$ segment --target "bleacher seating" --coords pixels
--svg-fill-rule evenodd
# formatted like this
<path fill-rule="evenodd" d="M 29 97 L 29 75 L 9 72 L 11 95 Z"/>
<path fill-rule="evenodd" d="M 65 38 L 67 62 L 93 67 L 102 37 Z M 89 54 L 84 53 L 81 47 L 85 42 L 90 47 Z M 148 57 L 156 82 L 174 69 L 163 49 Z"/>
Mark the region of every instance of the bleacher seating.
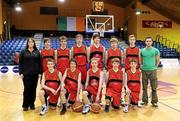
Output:
<path fill-rule="evenodd" d="M 177 51 L 175 51 L 177 50 L 173 48 L 169 48 L 163 44 L 162 44 L 159 42 L 154 42 L 153 45 L 155 48 L 159 49 L 161 58 L 178 58 L 178 56 L 179 56 Z M 136 46 L 142 49 L 143 47 L 144 49 L 145 45 L 144 41 L 138 40 L 136 42 Z M 128 41 L 125 42 L 128 44 Z"/>
<path fill-rule="evenodd" d="M 15 53 L 16 52 L 20 52 L 24 47 L 25 49 L 26 43 L 26 39 L 24 38 L 15 38 L 11 40 L 7 40 L 3 43 L 2 44 L 0 47 L 0 65 L 13 65 L 13 56 Z"/>
<path fill-rule="evenodd" d="M 27 38 L 15 38 L 11 40 L 7 40 L 3 42 L 0 46 L 0 65 L 13 65 L 13 57 L 15 53 L 16 52 L 20 52 L 21 50 L 25 48 L 26 44 Z M 159 49 L 161 53 L 161 57 L 164 58 L 177 58 L 178 56 L 178 54 L 175 49 L 171 48 L 169 48 L 158 42 L 155 42 L 153 46 Z M 59 38 L 51 38 L 51 47 L 54 49 L 56 49 L 60 47 L 60 43 L 58 39 Z M 111 47 L 110 46 L 109 39 L 105 38 L 101 40 L 101 43 L 104 47 L 105 45 L 106 50 Z M 75 43 L 75 38 L 69 38 L 68 43 L 68 48 L 71 48 Z M 141 48 L 144 48 L 145 46 L 144 42 L 139 40 L 137 40 L 136 43 L 137 46 Z M 85 38 L 83 42 L 84 42 L 85 45 L 89 47 L 91 42 L 91 39 L 87 39 Z M 38 48 L 39 50 L 43 49 L 44 44 L 42 39 L 41 41 L 40 39 L 40 44 Z M 125 46 L 120 44 L 119 46 L 122 50 L 126 47 Z M 126 43 L 128 44 L 127 40 Z"/>

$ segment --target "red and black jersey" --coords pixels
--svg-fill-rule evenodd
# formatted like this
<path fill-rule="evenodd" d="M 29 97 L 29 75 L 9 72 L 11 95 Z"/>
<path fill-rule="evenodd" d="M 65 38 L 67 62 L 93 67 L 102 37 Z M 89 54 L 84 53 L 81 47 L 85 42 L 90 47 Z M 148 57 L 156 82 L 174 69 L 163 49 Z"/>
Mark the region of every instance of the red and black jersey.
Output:
<path fill-rule="evenodd" d="M 49 87 L 55 89 L 53 90 L 57 90 L 60 84 L 59 75 L 59 71 L 55 69 L 53 73 L 49 72 L 49 70 L 48 70 L 44 72 L 45 80 L 45 85 Z"/>
<path fill-rule="evenodd" d="M 89 85 L 87 86 L 95 87 L 93 88 L 98 89 L 99 85 L 100 78 L 100 74 L 101 70 L 99 68 L 95 73 L 91 70 L 93 69 L 89 69 Z"/>
<path fill-rule="evenodd" d="M 78 77 L 80 72 L 77 68 L 73 73 L 69 67 L 67 70 L 67 75 L 65 81 L 65 88 L 70 92 L 72 91 L 70 90 L 77 91 L 78 85 Z"/>
<path fill-rule="evenodd" d="M 49 58 L 54 59 L 54 49 L 51 48 L 51 49 L 46 50 L 48 49 L 42 49 L 41 52 L 42 60 L 43 72 L 44 72 L 48 69 L 47 66 L 47 59 Z"/>
<path fill-rule="evenodd" d="M 87 52 L 86 47 L 87 46 L 83 45 L 80 47 L 79 48 L 76 44 L 74 47 L 73 45 L 73 56 L 77 63 L 77 65 L 86 65 L 87 61 Z"/>
<path fill-rule="evenodd" d="M 63 75 L 67 67 L 68 69 L 69 67 L 69 63 L 70 57 L 69 59 L 70 55 L 70 51 L 69 48 L 65 48 L 64 50 L 60 48 L 57 50 L 57 69 L 60 70 L 60 71 Z"/>
<path fill-rule="evenodd" d="M 109 76 L 107 84 L 107 88 L 111 88 L 112 89 L 116 92 L 119 92 L 120 93 L 122 89 L 123 75 L 123 71 L 122 70 L 118 70 L 116 73 L 113 69 L 110 69 L 109 72 Z"/>
<path fill-rule="evenodd" d="M 138 68 L 135 73 L 131 73 L 133 72 L 130 70 L 129 70 L 125 73 L 127 73 L 127 82 L 128 86 L 131 91 L 139 91 L 140 89 L 140 84 L 141 72 Z"/>
<path fill-rule="evenodd" d="M 94 57 L 95 58 L 99 58 L 98 64 L 98 68 L 102 69 L 103 67 L 103 58 L 104 48 L 101 44 L 97 49 L 95 46 L 96 45 L 91 45 L 90 48 L 90 60 Z"/>
<path fill-rule="evenodd" d="M 118 48 L 115 50 L 114 50 L 111 48 L 109 49 L 108 49 L 107 53 L 108 51 L 107 65 L 108 69 L 111 69 L 113 67 L 112 64 L 112 59 L 117 58 L 119 58 L 120 59 L 120 63 L 119 68 L 120 70 L 122 68 L 121 64 L 121 50 L 122 49 Z"/>
<path fill-rule="evenodd" d="M 126 70 L 130 69 L 130 61 L 131 59 L 135 59 L 137 63 L 138 63 L 137 68 L 139 68 L 139 55 L 140 49 L 137 47 L 132 47 L 134 48 L 129 47 L 127 48 L 126 49 L 126 54 L 125 67 Z"/>

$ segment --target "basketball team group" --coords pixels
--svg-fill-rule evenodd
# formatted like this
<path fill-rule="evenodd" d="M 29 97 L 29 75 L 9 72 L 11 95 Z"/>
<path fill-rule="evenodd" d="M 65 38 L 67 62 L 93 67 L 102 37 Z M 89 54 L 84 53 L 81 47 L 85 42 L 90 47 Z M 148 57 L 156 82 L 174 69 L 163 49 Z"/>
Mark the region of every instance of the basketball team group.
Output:
<path fill-rule="evenodd" d="M 133 109 L 135 110 L 144 106 L 148 105 L 149 98 L 148 93 L 148 82 L 150 82 L 151 88 L 151 101 L 152 107 L 158 108 L 157 85 L 157 70 L 160 60 L 160 54 L 159 50 L 153 47 L 153 41 L 152 37 L 146 37 L 144 42 L 145 46 L 142 50 L 136 46 L 136 38 L 134 34 L 129 35 L 129 46 L 123 50 L 119 48 L 118 39 L 116 38 L 111 38 L 110 43 L 111 47 L 106 51 L 105 47 L 100 42 L 100 38 L 99 34 L 94 34 L 92 37 L 92 44 L 87 48 L 83 43 L 83 37 L 80 33 L 75 36 L 76 42 L 71 49 L 67 47 L 68 39 L 65 35 L 59 38 L 60 46 L 57 50 L 51 49 L 51 41 L 48 37 L 44 39 L 44 48 L 39 51 L 36 46 L 34 38 L 28 38 L 26 48 L 21 51 L 19 58 L 19 73 L 24 85 L 23 99 L 23 103 L 22 105 L 23 111 L 34 110 L 35 108 L 36 91 L 38 80 L 40 80 L 41 90 L 38 90 L 39 98 L 42 105 L 40 112 L 41 116 L 46 114 L 48 108 L 55 110 L 57 105 L 61 105 L 60 111 L 60 115 L 64 115 L 70 106 L 74 112 L 82 112 L 82 114 L 86 114 L 90 112 L 99 113 L 103 110 L 108 113 L 113 110 L 119 110 L 121 107 L 123 112 L 128 113 L 129 109 Z M 105 105 L 103 106 L 102 100 L 105 96 Z M 105 95 L 102 95 L 102 90 L 105 90 Z"/>

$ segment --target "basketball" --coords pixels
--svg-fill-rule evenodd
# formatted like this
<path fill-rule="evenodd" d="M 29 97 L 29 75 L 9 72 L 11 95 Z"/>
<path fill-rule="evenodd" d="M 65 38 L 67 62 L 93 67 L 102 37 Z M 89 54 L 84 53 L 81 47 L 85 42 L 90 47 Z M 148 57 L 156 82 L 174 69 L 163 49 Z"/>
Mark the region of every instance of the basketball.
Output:
<path fill-rule="evenodd" d="M 72 110 L 75 112 L 81 112 L 83 108 L 83 106 L 82 102 L 75 102 L 72 106 Z"/>
<path fill-rule="evenodd" d="M 91 106 L 91 111 L 94 113 L 99 113 L 101 110 L 101 105 L 97 103 L 93 103 Z"/>

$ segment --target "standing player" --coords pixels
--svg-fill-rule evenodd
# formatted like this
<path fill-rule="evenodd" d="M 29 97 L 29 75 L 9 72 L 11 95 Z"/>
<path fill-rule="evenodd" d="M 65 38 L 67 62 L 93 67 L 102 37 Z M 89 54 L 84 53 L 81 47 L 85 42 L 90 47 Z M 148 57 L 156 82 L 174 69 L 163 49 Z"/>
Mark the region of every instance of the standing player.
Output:
<path fill-rule="evenodd" d="M 124 108 L 123 110 L 126 114 L 128 111 L 128 106 L 130 102 L 132 104 L 134 109 L 138 106 L 137 105 L 140 107 L 141 107 L 140 103 L 138 103 L 141 98 L 142 91 L 142 87 L 141 72 L 139 69 L 136 69 L 137 65 L 137 63 L 135 59 L 131 59 L 130 62 L 130 66 L 131 68 L 125 72 L 125 82 L 124 86 L 125 84 L 126 94 L 126 103 L 127 103 Z"/>
<path fill-rule="evenodd" d="M 103 65 L 105 53 L 105 47 L 100 44 L 100 38 L 99 34 L 95 34 L 94 36 L 93 34 L 93 44 L 89 47 L 88 52 L 88 57 L 89 55 L 88 60 L 91 60 L 93 58 L 98 58 L 99 59 L 98 64 L 98 69 L 99 67 L 102 71 L 103 69 Z M 91 65 L 90 66 L 91 68 Z"/>
<path fill-rule="evenodd" d="M 122 57 L 122 52 L 120 48 L 118 48 L 118 39 L 116 38 L 111 38 L 110 41 L 111 48 L 109 48 L 106 54 L 106 60 L 107 68 L 110 69 L 113 67 L 112 63 L 112 59 L 115 58 L 119 58 L 120 62 L 119 65 L 119 69 L 123 68 L 122 67 L 121 63 L 122 61 L 122 59 L 123 55 Z"/>
<path fill-rule="evenodd" d="M 132 34 L 130 35 L 129 36 L 129 45 L 130 43 L 129 47 L 126 48 L 124 52 L 125 64 L 125 70 L 128 71 L 126 70 L 130 69 L 130 61 L 131 59 L 135 59 L 137 63 L 137 68 L 139 68 L 140 58 L 140 49 L 138 47 L 137 48 L 135 44 L 136 40 L 135 36 Z"/>
<path fill-rule="evenodd" d="M 62 36 L 59 38 L 60 40 L 61 47 L 58 49 L 57 50 L 55 55 L 56 55 L 57 68 L 62 74 L 63 75 L 67 67 L 68 69 L 69 67 L 69 61 L 71 57 L 70 49 L 68 48 L 67 47 L 67 37 L 66 36 Z"/>
<path fill-rule="evenodd" d="M 42 62 L 42 68 L 44 73 L 48 68 L 47 67 L 47 59 L 49 58 L 54 59 L 54 49 L 52 49 L 50 43 L 50 39 L 49 38 L 45 38 L 44 41 L 44 49 L 41 50 Z"/>
<path fill-rule="evenodd" d="M 39 93 L 39 98 L 41 102 L 42 106 L 42 108 L 40 114 L 40 115 L 44 115 L 47 111 L 47 99 L 49 96 L 49 101 L 48 99 L 49 105 L 53 108 L 51 109 L 55 109 L 55 108 L 57 104 L 60 93 L 60 81 L 62 77 L 62 75 L 58 70 L 54 69 L 55 65 L 55 63 L 53 59 L 48 59 L 47 62 L 48 71 L 47 69 L 43 74 L 42 81 L 41 86 L 42 84 L 42 88 Z"/>
<path fill-rule="evenodd" d="M 112 64 L 113 68 L 108 70 L 107 75 L 107 79 L 106 94 L 105 98 L 106 100 L 105 112 L 109 112 L 110 104 L 111 100 L 112 102 L 112 107 L 115 109 L 119 109 L 120 103 L 121 93 L 123 85 L 123 72 L 120 68 L 119 70 L 120 60 L 121 59 L 115 58 L 113 59 L 112 60 Z"/>
<path fill-rule="evenodd" d="M 77 68 L 80 72 L 81 70 L 82 78 L 81 82 L 82 86 L 83 91 L 84 90 L 86 78 L 87 70 L 86 66 L 87 60 L 87 50 L 86 46 L 82 43 L 83 39 L 83 36 L 81 34 L 77 34 L 76 37 L 76 45 L 73 46 L 71 50 L 72 54 L 72 58 L 74 58 L 76 60 L 77 64 Z"/>
<path fill-rule="evenodd" d="M 61 83 L 62 81 L 61 94 L 61 100 L 63 107 L 60 113 L 62 115 L 66 113 L 66 102 L 69 96 L 69 98 L 68 102 L 71 104 L 73 104 L 76 102 L 74 101 L 79 101 L 80 86 L 81 84 L 81 72 L 76 68 L 77 66 L 77 64 L 75 60 L 70 60 L 70 68 L 67 68 L 64 74 Z"/>
<path fill-rule="evenodd" d="M 102 94 L 102 90 L 103 76 L 103 72 L 97 67 L 98 65 L 98 61 L 100 61 L 96 58 L 92 58 L 91 60 L 91 64 L 92 68 L 89 69 L 87 73 L 87 78 L 86 82 L 85 91 L 83 91 L 83 101 L 85 105 L 84 105 L 82 113 L 85 114 L 89 112 L 90 110 L 90 100 L 92 100 L 91 103 L 97 102 L 95 103 L 100 103 L 101 98 Z"/>

